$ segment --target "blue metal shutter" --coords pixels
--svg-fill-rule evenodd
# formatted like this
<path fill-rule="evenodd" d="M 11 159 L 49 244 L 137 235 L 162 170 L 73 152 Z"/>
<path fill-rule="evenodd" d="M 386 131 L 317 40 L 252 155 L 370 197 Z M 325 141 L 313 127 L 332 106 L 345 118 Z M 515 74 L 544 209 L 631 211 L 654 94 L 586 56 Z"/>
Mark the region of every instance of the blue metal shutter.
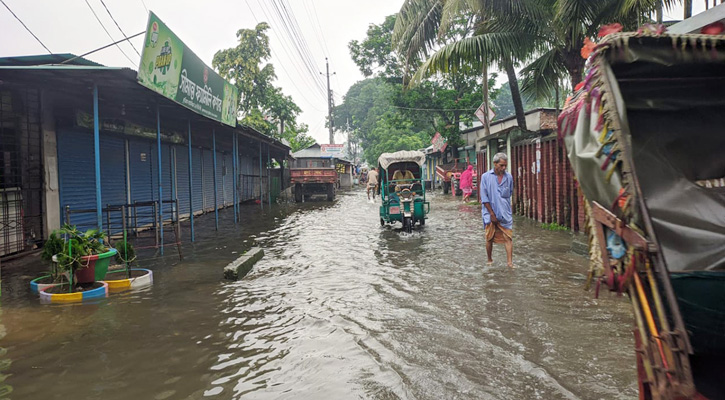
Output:
<path fill-rule="evenodd" d="M 189 160 L 188 148 L 185 146 L 180 146 L 175 146 L 176 152 L 176 188 L 179 205 L 179 214 L 182 215 L 190 213 L 189 183 L 188 158 Z"/>
<path fill-rule="evenodd" d="M 131 203 L 138 202 L 146 202 L 154 200 L 154 190 L 153 161 L 155 158 L 152 153 L 152 142 L 146 140 L 133 138 L 129 140 L 129 170 L 131 193 Z M 142 226 L 153 223 L 152 207 L 143 207 L 136 210 L 138 217 L 137 225 Z"/>
<path fill-rule="evenodd" d="M 233 181 L 234 177 L 233 158 L 231 154 L 224 154 L 224 161 L 225 171 L 224 180 L 225 206 L 233 205 Z"/>
<path fill-rule="evenodd" d="M 100 140 L 101 173 L 102 207 L 105 208 L 109 205 L 116 206 L 126 204 L 127 199 L 126 192 L 127 188 L 126 173 L 125 140 L 120 137 L 107 134 L 101 133 Z M 113 234 L 122 232 L 121 212 L 110 212 L 111 224 L 111 228 L 107 227 L 108 222 L 107 215 L 103 215 L 104 230 Z"/>
<path fill-rule="evenodd" d="M 224 194 L 224 179 L 223 172 L 224 160 L 224 156 L 222 152 L 216 152 L 217 170 L 217 175 L 216 173 L 217 181 L 217 201 L 216 208 L 223 207 L 225 199 Z"/>
<path fill-rule="evenodd" d="M 57 134 L 57 144 L 59 175 L 59 182 L 61 214 L 65 223 L 65 208 L 67 204 L 72 210 L 85 209 L 96 209 L 94 153 L 93 135 L 87 132 L 82 132 L 66 129 L 58 129 Z M 96 226 L 96 215 L 91 213 L 84 213 L 80 214 L 72 214 L 70 222 L 82 229 L 88 229 Z"/>
<path fill-rule="evenodd" d="M 194 212 L 203 211 L 203 203 L 202 199 L 203 195 L 202 188 L 202 152 L 200 148 L 193 148 L 192 151 L 193 185 L 193 206 Z"/>
<path fill-rule="evenodd" d="M 213 162 L 212 151 L 204 149 L 203 154 L 203 164 L 204 162 L 203 171 L 204 176 L 203 193 L 204 199 L 205 211 L 212 210 L 214 209 L 214 183 Z"/>
<path fill-rule="evenodd" d="M 172 181 L 172 176 L 173 160 L 171 156 L 171 144 L 163 143 L 161 144 L 162 156 L 161 160 L 162 176 L 162 194 L 164 202 L 174 199 Z M 163 205 L 163 214 L 164 220 L 171 220 L 172 205 L 169 203 Z M 158 175 L 155 175 L 155 179 L 158 179 Z"/>

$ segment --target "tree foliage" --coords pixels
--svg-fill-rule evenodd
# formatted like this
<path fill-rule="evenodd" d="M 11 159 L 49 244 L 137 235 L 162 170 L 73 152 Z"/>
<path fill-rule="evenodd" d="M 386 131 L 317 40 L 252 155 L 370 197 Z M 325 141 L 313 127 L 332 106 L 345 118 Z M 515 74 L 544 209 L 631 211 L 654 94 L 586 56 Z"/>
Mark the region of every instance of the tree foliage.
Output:
<path fill-rule="evenodd" d="M 335 125 L 347 132 L 350 141 L 360 144 L 363 149 L 363 157 L 369 164 L 375 164 L 379 155 L 384 152 L 425 148 L 430 145 L 431 138 L 438 132 L 445 136 L 453 147 L 461 144 L 460 131 L 462 126 L 470 125 L 475 118 L 473 112 L 481 104 L 483 97 L 479 73 L 466 67 L 453 74 L 436 76 L 422 81 L 414 87 L 405 87 L 402 82 L 405 71 L 405 56 L 392 49 L 392 38 L 397 16 L 393 15 L 386 18 L 382 24 L 369 26 L 365 40 L 350 42 L 351 56 L 363 74 L 368 78 L 353 85 L 344 96 L 343 103 L 334 109 Z M 469 20 L 461 19 L 451 30 L 451 34 L 460 35 L 470 27 Z M 493 85 L 493 77 L 489 83 Z"/>
<path fill-rule="evenodd" d="M 274 86 L 273 82 L 276 78 L 274 67 L 269 61 L 271 53 L 267 31 L 270 27 L 266 22 L 261 22 L 253 29 L 240 29 L 236 34 L 238 41 L 237 47 L 217 51 L 213 58 L 212 65 L 226 79 L 232 82 L 240 92 L 239 109 L 242 117 L 241 123 L 274 138 L 287 140 L 294 151 L 311 145 L 315 141 L 307 134 L 308 128 L 305 124 L 298 124 L 296 118 L 302 111 L 290 96 L 284 94 L 280 88 Z"/>

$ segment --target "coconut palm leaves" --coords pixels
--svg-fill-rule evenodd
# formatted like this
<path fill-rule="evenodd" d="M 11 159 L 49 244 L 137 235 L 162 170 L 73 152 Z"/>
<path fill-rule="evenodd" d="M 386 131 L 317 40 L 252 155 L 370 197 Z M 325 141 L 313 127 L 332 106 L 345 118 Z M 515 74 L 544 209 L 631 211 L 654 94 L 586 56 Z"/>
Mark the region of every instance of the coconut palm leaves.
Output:
<path fill-rule="evenodd" d="M 582 79 L 584 61 L 579 54 L 585 38 L 595 38 L 600 26 L 614 22 L 622 23 L 626 29 L 633 29 L 645 22 L 650 22 L 649 15 L 663 6 L 670 8 L 682 0 L 423 0 L 406 0 L 401 9 L 394 33 L 394 41 L 400 51 L 406 54 L 410 66 L 416 67 L 413 82 L 434 74 L 455 72 L 464 65 L 497 64 L 505 69 L 511 78 L 515 78 L 515 74 L 508 73 L 516 62 L 524 65 L 522 90 L 529 98 L 539 98 L 549 96 L 562 80 L 568 80 L 572 88 Z M 462 38 L 452 43 L 441 45 L 439 39 L 450 26 L 452 20 L 463 16 L 475 16 L 477 26 L 474 35 Z M 421 64 L 415 63 L 418 56 L 426 59 Z"/>

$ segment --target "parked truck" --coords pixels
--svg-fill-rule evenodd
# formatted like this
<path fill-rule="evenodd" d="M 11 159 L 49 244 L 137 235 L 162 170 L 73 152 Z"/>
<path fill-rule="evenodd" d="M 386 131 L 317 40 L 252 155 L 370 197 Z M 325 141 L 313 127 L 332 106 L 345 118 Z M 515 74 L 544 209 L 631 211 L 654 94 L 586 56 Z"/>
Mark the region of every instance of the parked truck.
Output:
<path fill-rule="evenodd" d="M 291 183 L 294 188 L 295 201 L 299 203 L 313 195 L 326 195 L 328 201 L 334 200 L 335 194 L 335 188 L 338 179 L 336 171 L 334 167 L 320 167 L 298 168 L 291 167 L 290 171 Z"/>

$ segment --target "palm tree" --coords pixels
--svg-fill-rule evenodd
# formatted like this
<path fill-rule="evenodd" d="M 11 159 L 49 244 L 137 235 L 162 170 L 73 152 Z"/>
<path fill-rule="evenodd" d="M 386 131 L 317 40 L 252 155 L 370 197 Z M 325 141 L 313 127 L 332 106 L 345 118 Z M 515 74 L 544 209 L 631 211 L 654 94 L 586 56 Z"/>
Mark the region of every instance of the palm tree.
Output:
<path fill-rule="evenodd" d="M 462 69 L 464 65 L 477 66 L 479 71 L 491 64 L 498 63 L 503 67 L 508 76 L 518 124 L 522 129 L 526 129 L 525 116 L 515 71 L 515 61 L 527 53 L 527 45 L 532 39 L 524 32 L 511 31 L 488 34 L 481 30 L 486 13 L 495 11 L 502 14 L 526 11 L 516 1 L 506 0 L 406 0 L 397 17 L 393 37 L 394 44 L 405 57 L 407 66 L 417 67 L 417 71 L 411 80 L 415 83 L 424 77 L 440 72 L 454 73 Z M 461 15 L 475 18 L 476 27 L 472 36 L 459 38 L 451 43 L 441 45 L 440 39 Z M 488 80 L 485 73 L 482 80 L 485 84 Z M 486 8 L 487 12 L 474 12 L 482 10 Z M 425 60 L 421 65 L 420 59 Z"/>
<path fill-rule="evenodd" d="M 521 91 L 530 98 L 548 97 L 557 90 L 561 80 L 567 80 L 573 89 L 582 79 L 585 61 L 580 54 L 585 38 L 594 38 L 600 26 L 615 22 L 622 23 L 626 29 L 633 29 L 645 22 L 650 22 L 649 15 L 663 5 L 670 7 L 682 0 L 434 0 L 406 0 L 402 8 L 395 29 L 394 38 L 400 49 L 405 51 L 409 60 L 417 55 L 428 58 L 419 67 L 415 77 L 419 78 L 441 72 L 445 73 L 457 69 L 464 64 L 478 65 L 496 61 L 508 74 L 519 126 L 526 128 L 514 67 L 518 61 L 527 65 L 521 70 L 524 78 Z M 440 35 L 455 17 L 461 15 L 476 15 L 478 25 L 474 35 L 435 49 L 435 34 Z M 431 57 L 426 53 L 434 51 Z"/>

